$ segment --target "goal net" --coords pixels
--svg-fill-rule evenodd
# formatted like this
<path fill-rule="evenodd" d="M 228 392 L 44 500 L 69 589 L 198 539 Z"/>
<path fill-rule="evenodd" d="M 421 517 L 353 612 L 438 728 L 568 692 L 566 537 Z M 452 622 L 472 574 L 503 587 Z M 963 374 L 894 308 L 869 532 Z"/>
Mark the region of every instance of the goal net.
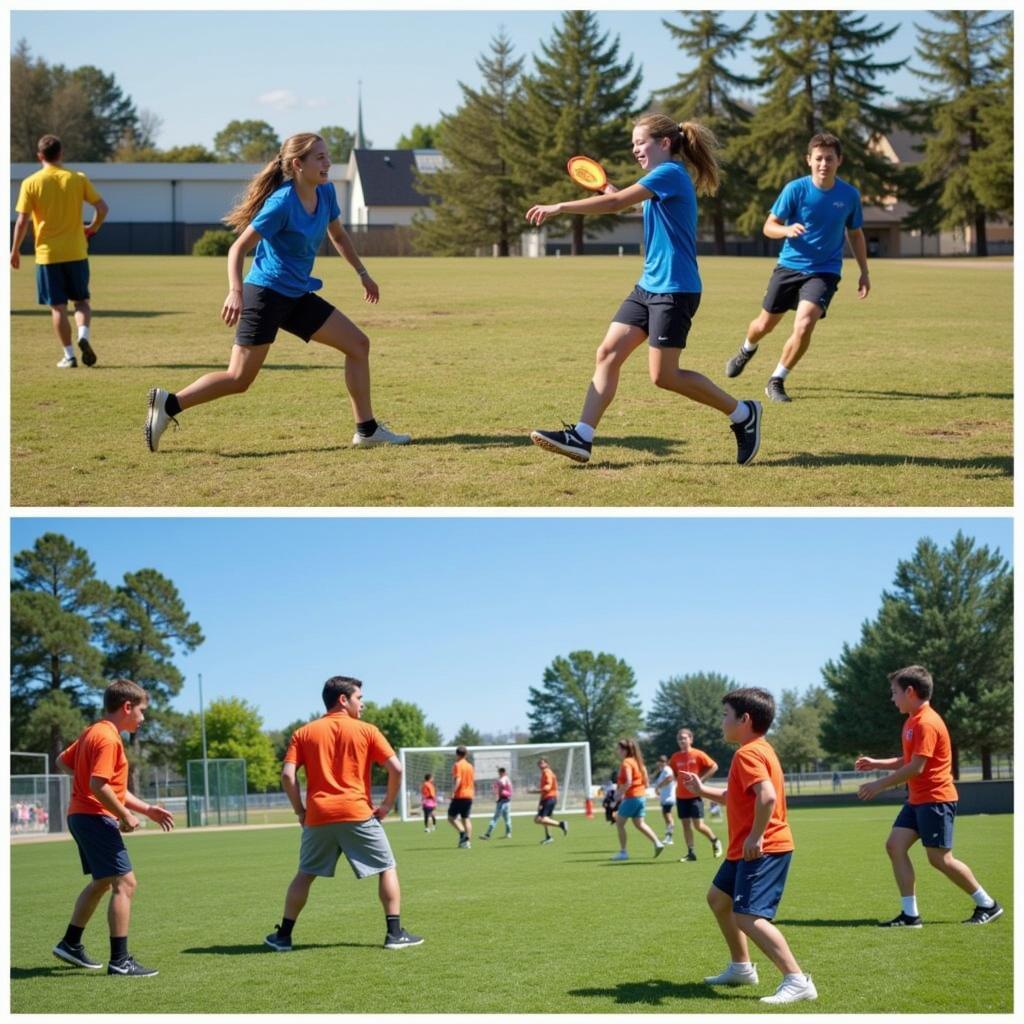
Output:
<path fill-rule="evenodd" d="M 495 803 L 495 784 L 500 766 L 505 768 L 514 788 L 509 811 L 515 815 L 535 814 L 538 805 L 540 771 L 537 765 L 538 759 L 545 758 L 555 774 L 558 784 L 557 813 L 583 811 L 590 793 L 591 771 L 589 745 L 585 742 L 540 744 L 516 744 L 467 747 L 468 759 L 475 770 L 475 789 L 472 817 L 492 816 Z M 437 817 L 443 817 L 452 794 L 452 766 L 455 761 L 455 747 L 433 747 L 429 748 L 400 748 L 399 755 L 403 769 L 403 782 L 400 797 L 400 813 L 403 821 L 414 820 L 422 815 L 420 788 L 429 772 L 437 792 Z"/>
<path fill-rule="evenodd" d="M 187 823 L 189 827 L 199 827 L 209 825 L 245 824 L 247 819 L 247 800 L 246 761 L 241 758 L 219 759 L 189 759 L 186 772 L 187 790 Z"/>

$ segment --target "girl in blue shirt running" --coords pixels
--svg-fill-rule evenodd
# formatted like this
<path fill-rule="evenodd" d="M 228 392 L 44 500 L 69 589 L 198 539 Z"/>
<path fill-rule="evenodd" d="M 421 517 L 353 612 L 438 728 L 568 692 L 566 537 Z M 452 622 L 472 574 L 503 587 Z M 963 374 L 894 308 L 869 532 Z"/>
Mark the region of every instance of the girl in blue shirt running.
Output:
<path fill-rule="evenodd" d="M 160 388 L 150 388 L 145 433 L 149 450 L 157 451 L 162 433 L 182 410 L 225 396 L 244 393 L 259 373 L 279 329 L 333 348 L 345 355 L 345 381 L 357 426 L 352 444 L 358 447 L 409 443 L 410 436 L 393 433 L 373 418 L 370 395 L 369 339 L 354 323 L 316 293 L 324 283 L 311 275 L 315 256 L 325 236 L 358 274 L 363 285 L 363 300 L 375 305 L 379 300 L 379 289 L 360 260 L 342 222 L 334 188 L 327 178 L 331 161 L 323 138 L 304 132 L 286 139 L 278 156 L 254 177 L 242 199 L 224 220 L 239 233 L 228 254 L 229 291 L 220 316 L 227 326 L 237 328 L 228 370 L 208 373 L 175 394 Z M 242 280 L 243 260 L 255 246 L 256 251 L 249 274 Z"/>
<path fill-rule="evenodd" d="M 717 143 L 709 130 L 694 120 L 680 124 L 663 114 L 647 114 L 635 122 L 632 134 L 633 155 L 645 173 L 636 183 L 620 190 L 608 183 L 601 194 L 581 200 L 531 207 L 525 217 L 536 227 L 558 214 L 615 214 L 643 202 L 645 260 L 643 276 L 617 312 L 597 352 L 595 370 L 578 423 L 559 431 L 532 431 L 531 440 L 538 446 L 582 463 L 589 461 L 597 424 L 614 397 L 623 363 L 646 339 L 649 344 L 649 372 L 653 384 L 713 408 L 729 417 L 737 440 L 737 462 L 744 466 L 754 460 L 760 446 L 761 404 L 756 401 L 738 401 L 701 374 L 680 368 L 679 360 L 701 297 L 701 282 L 696 264 L 697 194 L 715 194 L 720 178 L 715 152 Z M 695 184 L 685 166 L 693 170 Z"/>

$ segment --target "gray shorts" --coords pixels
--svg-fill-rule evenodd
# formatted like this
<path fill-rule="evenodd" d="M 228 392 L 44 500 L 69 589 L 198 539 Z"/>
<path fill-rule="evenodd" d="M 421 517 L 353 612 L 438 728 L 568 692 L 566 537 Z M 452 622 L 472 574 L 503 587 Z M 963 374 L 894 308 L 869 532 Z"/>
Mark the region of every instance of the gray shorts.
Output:
<path fill-rule="evenodd" d="M 343 852 L 358 879 L 379 874 L 395 866 L 395 860 L 383 826 L 378 819 L 371 817 L 363 822 L 338 822 L 303 827 L 300 850 L 299 869 L 303 873 L 324 877 L 334 877 L 337 860 Z"/>

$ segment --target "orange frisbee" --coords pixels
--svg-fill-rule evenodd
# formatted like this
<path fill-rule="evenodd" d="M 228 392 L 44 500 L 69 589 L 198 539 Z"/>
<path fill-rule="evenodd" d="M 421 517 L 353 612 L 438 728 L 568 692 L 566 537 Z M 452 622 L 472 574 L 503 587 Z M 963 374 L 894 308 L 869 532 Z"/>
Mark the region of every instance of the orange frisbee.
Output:
<path fill-rule="evenodd" d="M 584 188 L 594 191 L 599 191 L 605 187 L 608 181 L 606 171 L 599 162 L 586 156 L 579 155 L 570 158 L 567 164 L 567 170 L 570 177 L 573 181 Z"/>

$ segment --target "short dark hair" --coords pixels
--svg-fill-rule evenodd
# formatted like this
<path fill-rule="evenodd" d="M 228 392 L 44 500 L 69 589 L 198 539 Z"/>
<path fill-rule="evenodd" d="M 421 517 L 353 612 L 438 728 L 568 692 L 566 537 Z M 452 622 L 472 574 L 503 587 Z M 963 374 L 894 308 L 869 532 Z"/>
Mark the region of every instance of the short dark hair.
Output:
<path fill-rule="evenodd" d="M 462 757 L 466 756 L 467 752 L 467 747 L 459 745 L 456 749 L 456 755 Z"/>
<path fill-rule="evenodd" d="M 432 773 L 427 772 L 424 777 L 424 781 L 428 781 L 432 779 Z"/>
<path fill-rule="evenodd" d="M 933 678 L 927 669 L 919 665 L 912 665 L 892 672 L 888 676 L 890 683 L 894 682 L 904 690 L 912 687 L 920 700 L 931 700 L 934 686 Z"/>
<path fill-rule="evenodd" d="M 833 134 L 826 132 L 821 132 L 812 136 L 807 147 L 807 153 L 809 154 L 816 148 L 829 148 L 833 149 L 838 159 L 842 157 L 842 149 L 840 140 Z"/>
<path fill-rule="evenodd" d="M 52 134 L 45 134 L 39 140 L 37 144 L 37 153 L 43 157 L 47 162 L 52 162 L 60 158 L 63 148 L 60 138 Z"/>
<path fill-rule="evenodd" d="M 332 709 L 338 702 L 341 696 L 351 697 L 355 690 L 362 690 L 364 684 L 359 680 L 351 677 L 335 676 L 328 679 L 323 686 L 322 698 L 327 710 Z"/>
<path fill-rule="evenodd" d="M 104 692 L 103 702 L 105 712 L 114 712 L 119 710 L 126 701 L 133 706 L 143 703 L 148 703 L 148 693 L 142 686 L 128 679 L 117 679 L 107 686 Z"/>
<path fill-rule="evenodd" d="M 773 722 L 775 713 L 775 700 L 765 688 L 749 687 L 729 691 L 722 699 L 722 703 L 731 706 L 738 717 L 747 713 L 750 717 L 754 732 L 761 736 L 767 733 Z"/>
<path fill-rule="evenodd" d="M 506 769 L 503 767 L 498 767 L 497 771 L 500 773 L 505 773 Z"/>

